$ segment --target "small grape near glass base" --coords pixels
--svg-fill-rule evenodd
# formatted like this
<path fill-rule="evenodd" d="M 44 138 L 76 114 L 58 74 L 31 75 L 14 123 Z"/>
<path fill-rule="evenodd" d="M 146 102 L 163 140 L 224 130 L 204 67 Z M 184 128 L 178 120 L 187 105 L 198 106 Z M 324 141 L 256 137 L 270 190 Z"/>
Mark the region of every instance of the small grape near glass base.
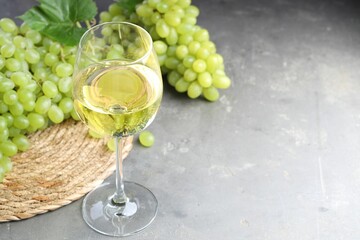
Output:
<path fill-rule="evenodd" d="M 74 72 L 73 93 L 75 109 L 82 121 L 92 130 L 104 136 L 111 136 L 115 138 L 116 144 L 116 181 L 112 183 L 104 183 L 88 194 L 84 199 L 82 207 L 83 218 L 90 227 L 103 234 L 113 236 L 127 236 L 144 229 L 155 219 L 158 202 L 152 192 L 142 185 L 133 182 L 123 181 L 122 160 L 122 139 L 142 131 L 153 121 L 160 105 L 163 89 L 160 67 L 152 45 L 152 40 L 149 34 L 142 28 L 133 24 L 124 22 L 118 23 L 110 22 L 95 26 L 88 30 L 80 40 Z"/>

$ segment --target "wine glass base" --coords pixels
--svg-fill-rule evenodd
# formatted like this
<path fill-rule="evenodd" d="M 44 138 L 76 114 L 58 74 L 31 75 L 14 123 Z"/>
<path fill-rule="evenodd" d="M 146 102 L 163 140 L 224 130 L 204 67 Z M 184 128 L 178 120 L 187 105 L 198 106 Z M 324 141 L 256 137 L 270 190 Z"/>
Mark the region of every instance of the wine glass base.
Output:
<path fill-rule="evenodd" d="M 153 193 L 148 189 L 143 186 L 133 182 L 124 181 L 124 188 L 128 201 L 126 204 L 120 205 L 114 205 L 111 200 L 116 187 L 114 183 L 104 183 L 86 195 L 83 201 L 82 210 L 83 217 L 85 221 L 91 228 L 100 233 L 111 236 L 129 236 L 144 229 L 152 223 L 157 213 L 158 202 Z"/>

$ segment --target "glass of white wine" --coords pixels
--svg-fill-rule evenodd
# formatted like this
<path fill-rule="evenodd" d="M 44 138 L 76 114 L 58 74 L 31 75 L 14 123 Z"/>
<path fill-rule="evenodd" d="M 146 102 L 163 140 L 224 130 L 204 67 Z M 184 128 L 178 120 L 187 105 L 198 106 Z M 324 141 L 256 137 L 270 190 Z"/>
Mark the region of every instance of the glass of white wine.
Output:
<path fill-rule="evenodd" d="M 92 191 L 84 198 L 82 208 L 83 218 L 90 227 L 103 234 L 113 236 L 127 236 L 144 229 L 154 220 L 157 212 L 157 201 L 153 193 L 145 187 L 136 183 L 123 180 L 122 161 L 122 144 L 123 138 L 136 134 L 146 128 L 153 120 L 159 108 L 162 97 L 163 87 L 161 73 L 156 54 L 153 48 L 151 36 L 144 29 L 136 25 L 124 22 L 119 23 L 109 22 L 91 27 L 82 37 L 79 44 L 73 79 L 73 88 L 74 106 L 80 118 L 90 129 L 103 136 L 110 136 L 115 138 L 116 152 L 116 180 L 112 183 L 104 183 Z"/>

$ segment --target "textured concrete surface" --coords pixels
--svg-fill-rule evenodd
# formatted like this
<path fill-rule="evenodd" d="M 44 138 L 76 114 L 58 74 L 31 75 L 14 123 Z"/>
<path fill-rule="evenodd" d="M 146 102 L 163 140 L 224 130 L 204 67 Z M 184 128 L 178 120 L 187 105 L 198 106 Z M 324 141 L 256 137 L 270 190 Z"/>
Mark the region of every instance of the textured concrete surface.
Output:
<path fill-rule="evenodd" d="M 150 128 L 156 136 L 156 145 L 146 150 L 137 145 L 125 162 L 125 178 L 147 185 L 159 199 L 159 213 L 153 225 L 127 240 L 206 240 L 211 239 L 234 240 L 337 240 L 360 239 L 360 16 L 359 6 L 355 1 L 335 0 L 320 1 L 310 0 L 299 1 L 283 0 L 211 0 L 207 1 L 193 0 L 201 10 L 198 23 L 208 29 L 226 63 L 226 69 L 233 82 L 231 89 L 223 92 L 219 102 L 211 103 L 200 100 L 192 101 L 167 87 L 160 113 Z M 81 200 L 57 210 L 23 221 L 0 224 L 0 239 L 12 240 L 35 239 L 43 240 L 62 239 L 113 239 L 101 235 L 88 228 L 82 219 L 80 210 Z M 1 0 L 0 16 L 15 16 L 27 9 L 35 1 Z M 99 1 L 99 6 L 103 8 L 111 1 Z"/>

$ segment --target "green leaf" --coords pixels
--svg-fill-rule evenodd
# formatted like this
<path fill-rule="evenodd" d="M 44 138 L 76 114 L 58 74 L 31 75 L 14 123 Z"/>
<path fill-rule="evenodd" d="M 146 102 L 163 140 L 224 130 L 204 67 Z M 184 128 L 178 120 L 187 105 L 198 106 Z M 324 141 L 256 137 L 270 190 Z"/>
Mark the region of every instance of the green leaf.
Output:
<path fill-rule="evenodd" d="M 92 0 L 39 0 L 39 5 L 30 9 L 19 18 L 23 20 L 33 29 L 36 30 L 49 37 L 61 43 L 68 45 L 77 45 L 82 35 L 87 30 L 76 25 L 78 22 L 89 21 L 93 19 L 97 13 L 97 8 L 95 2 Z"/>
<path fill-rule="evenodd" d="M 142 0 L 117 0 L 118 5 L 122 7 L 122 8 L 127 10 L 127 11 L 131 13 L 134 12 L 135 12 L 136 5 L 144 1 Z"/>

